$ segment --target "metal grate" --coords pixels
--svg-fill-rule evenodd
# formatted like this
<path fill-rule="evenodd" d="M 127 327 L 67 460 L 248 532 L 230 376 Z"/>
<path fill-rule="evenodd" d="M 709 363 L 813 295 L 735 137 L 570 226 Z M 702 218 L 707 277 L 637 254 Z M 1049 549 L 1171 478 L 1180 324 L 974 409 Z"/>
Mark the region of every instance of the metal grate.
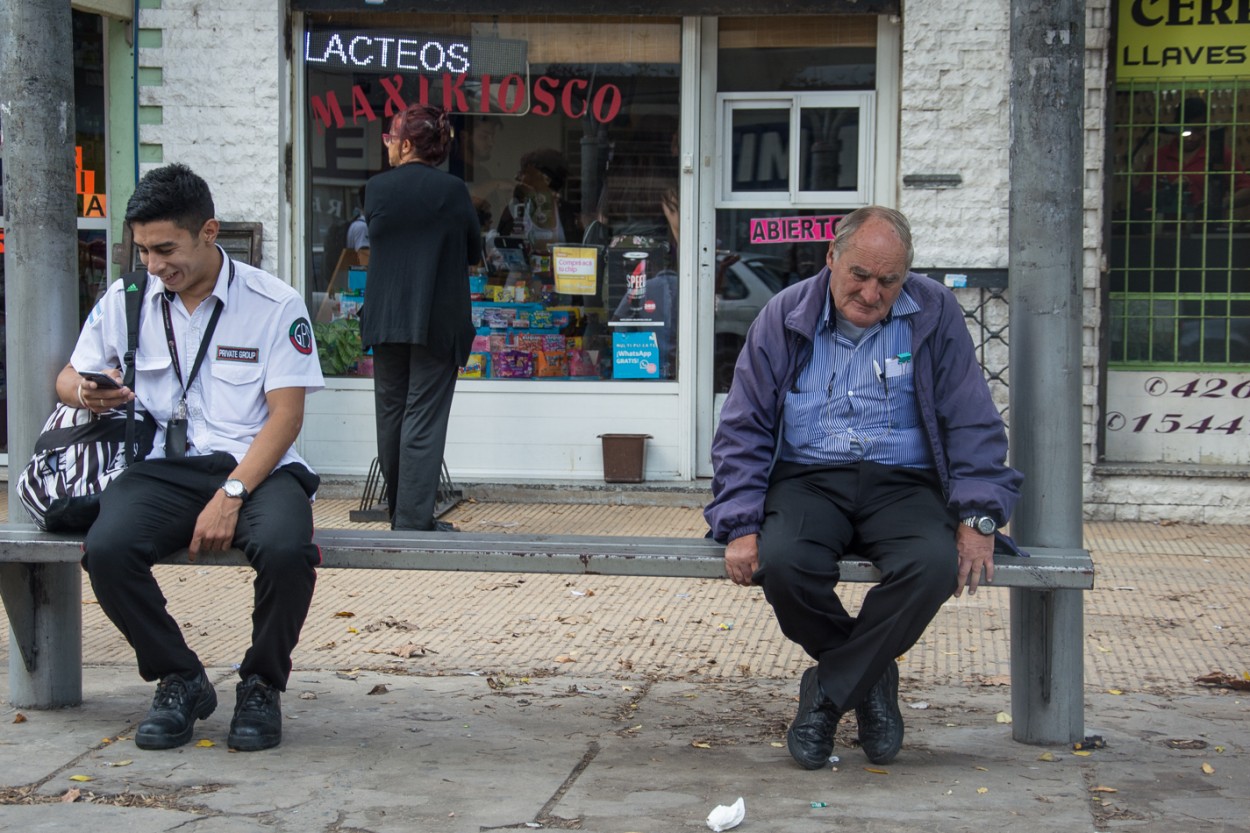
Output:
<path fill-rule="evenodd" d="M 1214 88 L 1207 83 L 1143 82 L 1118 85 L 1115 95 L 1111 142 L 1113 155 L 1111 235 L 1109 248 L 1110 365 L 1111 369 L 1153 369 L 1250 366 L 1250 173 L 1250 85 L 1233 81 Z"/>
<path fill-rule="evenodd" d="M 976 289 L 959 289 L 955 292 L 967 319 L 979 362 L 990 386 L 991 394 L 1001 416 L 1007 419 L 1009 402 L 1009 354 L 1008 333 L 1009 317 L 1007 289 L 999 287 L 983 287 Z"/>

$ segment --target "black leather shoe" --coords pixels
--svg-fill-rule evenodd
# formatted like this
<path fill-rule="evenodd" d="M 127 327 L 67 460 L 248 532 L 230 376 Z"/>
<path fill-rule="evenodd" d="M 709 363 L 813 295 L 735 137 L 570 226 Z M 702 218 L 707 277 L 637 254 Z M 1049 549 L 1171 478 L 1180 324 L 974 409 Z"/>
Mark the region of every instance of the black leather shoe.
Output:
<path fill-rule="evenodd" d="M 227 740 L 229 749 L 240 751 L 257 751 L 277 746 L 281 741 L 281 727 L 280 692 L 268 684 L 258 675 L 251 675 L 236 686 L 237 701 Z"/>
<path fill-rule="evenodd" d="M 904 724 L 898 704 L 898 688 L 899 674 L 896 661 L 891 661 L 885 672 L 856 709 L 860 744 L 870 762 L 877 764 L 886 764 L 892 761 L 900 750 L 904 734 Z"/>
<path fill-rule="evenodd" d="M 833 751 L 836 729 L 841 716 L 832 702 L 824 696 L 819 683 L 817 667 L 813 666 L 805 671 L 801 680 L 799 706 L 796 716 L 787 733 L 787 744 L 789 752 L 797 763 L 809 770 L 820 769 L 827 765 Z"/>
<path fill-rule="evenodd" d="M 176 748 L 188 742 L 192 736 L 195 720 L 210 717 L 217 705 L 217 697 L 214 688 L 202 669 L 197 678 L 191 681 L 178 674 L 172 674 L 160 679 L 152 704 L 146 717 L 138 726 L 135 737 L 135 745 L 142 749 L 153 750 Z"/>

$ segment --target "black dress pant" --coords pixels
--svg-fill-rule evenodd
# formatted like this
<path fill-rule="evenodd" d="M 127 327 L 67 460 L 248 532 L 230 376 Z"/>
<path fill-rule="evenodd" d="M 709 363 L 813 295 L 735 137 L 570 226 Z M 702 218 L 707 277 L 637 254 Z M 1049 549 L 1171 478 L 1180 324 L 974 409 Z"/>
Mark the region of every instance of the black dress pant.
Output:
<path fill-rule="evenodd" d="M 914 645 L 956 585 L 958 566 L 954 518 L 945 503 L 937 477 L 930 471 L 865 463 L 830 466 L 815 466 L 779 462 L 771 477 L 759 543 L 759 569 L 754 577 L 773 607 L 782 632 L 817 660 L 822 690 L 843 713 L 855 708 L 893 660 Z M 881 572 L 881 581 L 866 594 L 858 616 L 849 615 L 835 592 L 840 577 L 838 560 L 847 552 L 870 559 Z"/>
<path fill-rule="evenodd" d="M 375 407 L 379 465 L 386 484 L 386 501 L 394 529 L 427 530 L 434 528 L 434 513 L 442 467 L 449 418 L 458 370 L 454 360 L 435 356 L 425 346 L 412 344 L 382 344 L 373 346 Z"/>
<path fill-rule="evenodd" d="M 87 534 L 83 562 L 101 607 L 135 650 L 140 675 L 149 682 L 174 673 L 191 674 L 203 667 L 197 655 L 189 648 L 177 621 L 167 612 L 166 601 L 150 569 L 158 560 L 190 544 L 199 514 L 237 464 L 226 452 L 175 460 L 159 459 L 134 463 L 102 492 L 100 515 Z M 291 464 L 275 471 L 250 494 L 240 510 L 234 541 L 255 570 L 251 644 L 238 670 L 243 679 L 255 673 L 280 690 L 284 690 L 291 670 L 291 657 L 312 599 L 320 553 L 312 542 L 313 524 L 309 499 L 320 479 L 301 465 Z"/>

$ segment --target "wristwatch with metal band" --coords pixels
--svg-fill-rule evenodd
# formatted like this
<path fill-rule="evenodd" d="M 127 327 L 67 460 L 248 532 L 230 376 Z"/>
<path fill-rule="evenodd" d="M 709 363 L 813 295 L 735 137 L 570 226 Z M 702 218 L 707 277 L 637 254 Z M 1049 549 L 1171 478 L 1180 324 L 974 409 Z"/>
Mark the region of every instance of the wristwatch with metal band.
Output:
<path fill-rule="evenodd" d="M 237 479 L 232 478 L 226 480 L 220 488 L 224 491 L 228 498 L 237 498 L 241 500 L 246 500 L 248 496 L 248 492 L 242 481 Z"/>
<path fill-rule="evenodd" d="M 982 515 L 972 516 L 962 519 L 961 524 L 969 527 L 986 536 L 993 535 L 997 529 L 998 525 L 993 517 Z"/>

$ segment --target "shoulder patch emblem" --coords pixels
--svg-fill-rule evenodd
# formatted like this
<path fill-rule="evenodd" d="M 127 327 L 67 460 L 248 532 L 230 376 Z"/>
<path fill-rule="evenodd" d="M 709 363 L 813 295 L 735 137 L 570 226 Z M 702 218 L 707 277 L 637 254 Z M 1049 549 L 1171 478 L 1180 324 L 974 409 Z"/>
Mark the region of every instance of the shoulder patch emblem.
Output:
<path fill-rule="evenodd" d="M 311 354 L 313 347 L 312 327 L 306 318 L 299 318 L 291 326 L 289 332 L 290 342 L 297 351 L 304 355 Z"/>

